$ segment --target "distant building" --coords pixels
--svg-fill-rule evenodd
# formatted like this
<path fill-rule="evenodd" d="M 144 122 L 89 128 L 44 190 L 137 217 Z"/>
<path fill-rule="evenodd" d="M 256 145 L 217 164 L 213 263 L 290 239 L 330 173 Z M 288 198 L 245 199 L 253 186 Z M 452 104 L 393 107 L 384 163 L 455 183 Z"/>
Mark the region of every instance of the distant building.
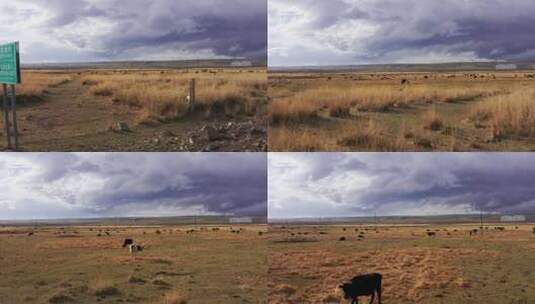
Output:
<path fill-rule="evenodd" d="M 236 67 L 250 67 L 252 66 L 252 62 L 250 61 L 233 61 L 231 64 L 231 66 Z"/>
<path fill-rule="evenodd" d="M 238 224 L 248 224 L 253 223 L 253 219 L 250 217 L 237 217 L 233 218 L 229 218 L 229 223 Z"/>
<path fill-rule="evenodd" d="M 502 221 L 500 222 L 522 222 L 526 221 L 526 217 L 522 215 L 508 215 L 506 216 L 502 216 L 500 220 Z"/>
<path fill-rule="evenodd" d="M 515 64 L 497 64 L 496 66 L 496 70 L 513 70 L 517 69 L 517 65 Z"/>

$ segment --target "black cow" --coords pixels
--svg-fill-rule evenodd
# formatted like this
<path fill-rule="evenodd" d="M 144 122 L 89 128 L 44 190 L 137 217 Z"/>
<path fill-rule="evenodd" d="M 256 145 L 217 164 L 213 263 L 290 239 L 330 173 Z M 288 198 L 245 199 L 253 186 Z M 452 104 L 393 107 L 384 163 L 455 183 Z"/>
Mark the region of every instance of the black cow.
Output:
<path fill-rule="evenodd" d="M 130 245 L 134 244 L 134 243 L 133 239 L 127 238 L 129 239 L 125 239 L 123 243 L 123 246 L 122 247 L 124 248 Z"/>
<path fill-rule="evenodd" d="M 378 273 L 373 273 L 364 275 L 356 276 L 350 281 L 343 284 L 338 287 L 344 292 L 344 299 L 351 300 L 351 304 L 358 304 L 358 298 L 361 296 L 371 296 L 370 304 L 374 302 L 376 293 L 378 298 L 378 303 L 381 304 L 381 297 L 382 275 Z"/>

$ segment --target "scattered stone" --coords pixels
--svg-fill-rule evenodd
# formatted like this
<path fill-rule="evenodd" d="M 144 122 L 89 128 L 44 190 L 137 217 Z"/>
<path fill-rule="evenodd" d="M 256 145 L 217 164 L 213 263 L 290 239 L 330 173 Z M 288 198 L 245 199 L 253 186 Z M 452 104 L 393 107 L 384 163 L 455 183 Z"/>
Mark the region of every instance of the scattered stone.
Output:
<path fill-rule="evenodd" d="M 113 287 L 106 287 L 98 289 L 95 293 L 95 295 L 99 297 L 116 296 L 120 295 L 121 294 L 119 290 L 117 288 Z"/>
<path fill-rule="evenodd" d="M 215 141 L 221 139 L 221 133 L 215 128 L 211 126 L 205 126 L 200 130 L 204 132 L 206 137 L 208 141 Z"/>
<path fill-rule="evenodd" d="M 425 149 L 432 149 L 433 147 L 431 140 L 430 140 L 426 138 L 420 138 L 415 142 L 416 144 L 417 145 Z"/>
<path fill-rule="evenodd" d="M 146 282 L 146 280 L 132 276 L 131 276 L 128 281 L 129 283 L 136 284 L 145 284 Z"/>
<path fill-rule="evenodd" d="M 128 125 L 126 124 L 128 123 L 122 122 L 117 122 L 116 126 L 116 130 L 120 132 L 130 132 L 130 129 Z"/>
<path fill-rule="evenodd" d="M 74 299 L 66 295 L 62 294 L 58 294 L 51 297 L 48 302 L 51 303 L 55 304 L 68 303 L 74 302 Z"/>

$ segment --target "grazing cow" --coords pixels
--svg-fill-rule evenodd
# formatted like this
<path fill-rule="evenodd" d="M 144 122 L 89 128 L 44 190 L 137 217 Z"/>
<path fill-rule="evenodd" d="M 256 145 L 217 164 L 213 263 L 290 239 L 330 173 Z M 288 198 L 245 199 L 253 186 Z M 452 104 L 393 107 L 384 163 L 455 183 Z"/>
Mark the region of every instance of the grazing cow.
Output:
<path fill-rule="evenodd" d="M 427 236 L 430 237 L 435 237 L 436 236 L 436 232 L 433 232 L 429 231 L 428 233 L 427 231 Z"/>
<path fill-rule="evenodd" d="M 123 246 L 121 247 L 125 248 L 127 246 L 134 244 L 134 243 L 133 239 L 127 238 L 129 239 L 125 239 L 123 243 Z"/>
<path fill-rule="evenodd" d="M 338 286 L 344 294 L 344 299 L 351 300 L 351 304 L 358 304 L 358 298 L 361 296 L 371 296 L 370 304 L 374 302 L 377 293 L 378 303 L 381 304 L 381 295 L 382 275 L 378 273 L 373 273 L 364 275 L 356 276 L 348 282 Z"/>
<path fill-rule="evenodd" d="M 134 253 L 139 252 L 143 251 L 143 247 L 140 245 L 135 244 L 131 244 L 129 245 L 128 246 L 129 250 L 131 254 L 136 254 Z"/>
<path fill-rule="evenodd" d="M 475 235 L 477 235 L 478 231 L 478 229 L 473 229 L 469 232 L 470 236 Z"/>
<path fill-rule="evenodd" d="M 29 231 L 28 236 L 33 236 L 34 234 L 34 232 L 30 232 Z"/>

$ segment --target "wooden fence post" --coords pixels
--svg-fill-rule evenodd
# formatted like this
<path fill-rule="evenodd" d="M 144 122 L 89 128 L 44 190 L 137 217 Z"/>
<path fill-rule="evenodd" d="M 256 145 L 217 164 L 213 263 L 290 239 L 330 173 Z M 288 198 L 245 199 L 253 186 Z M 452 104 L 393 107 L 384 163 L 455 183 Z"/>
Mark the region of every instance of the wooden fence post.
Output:
<path fill-rule="evenodd" d="M 196 79 L 194 78 L 192 78 L 190 82 L 189 95 L 189 107 L 190 111 L 194 109 L 195 104 L 196 100 L 196 89 L 195 91 Z"/>

